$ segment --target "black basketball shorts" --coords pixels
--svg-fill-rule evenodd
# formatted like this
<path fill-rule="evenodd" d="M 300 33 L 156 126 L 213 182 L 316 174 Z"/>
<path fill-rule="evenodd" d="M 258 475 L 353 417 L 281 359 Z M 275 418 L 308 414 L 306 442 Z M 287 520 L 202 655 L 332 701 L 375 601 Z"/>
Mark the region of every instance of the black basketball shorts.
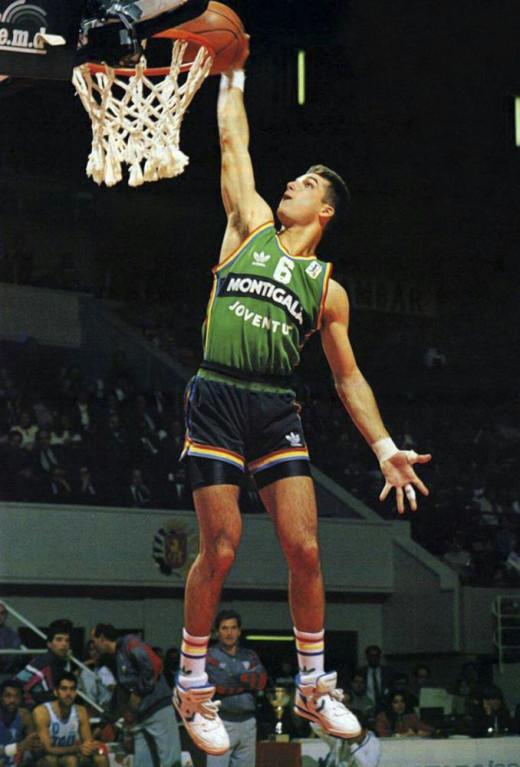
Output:
<path fill-rule="evenodd" d="M 214 484 L 241 484 L 246 469 L 254 476 L 257 486 L 261 488 L 280 478 L 297 475 L 310 476 L 309 456 L 297 403 L 292 392 L 276 393 L 259 391 L 194 376 L 187 387 L 185 402 L 186 436 L 182 457 L 191 460 L 190 472 L 193 488 Z"/>

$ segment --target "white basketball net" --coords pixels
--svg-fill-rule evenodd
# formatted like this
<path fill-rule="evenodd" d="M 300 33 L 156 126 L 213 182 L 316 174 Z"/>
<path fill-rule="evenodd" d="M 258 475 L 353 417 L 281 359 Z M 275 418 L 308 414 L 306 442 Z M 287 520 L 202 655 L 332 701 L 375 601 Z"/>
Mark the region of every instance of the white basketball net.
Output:
<path fill-rule="evenodd" d="M 145 73 L 146 61 L 143 56 L 130 77 L 119 76 L 110 66 L 101 72 L 91 73 L 87 64 L 74 68 L 72 79 L 75 89 L 92 121 L 92 146 L 85 172 L 97 183 L 112 186 L 122 180 L 122 164 L 129 166 L 129 186 L 138 186 L 147 181 L 173 177 L 182 173 L 190 159 L 179 149 L 181 123 L 187 108 L 209 72 L 213 60 L 205 48 L 201 47 L 183 83 L 179 84 L 179 76 L 187 41 L 179 39 L 174 42 L 170 69 L 160 82 L 152 82 Z"/>

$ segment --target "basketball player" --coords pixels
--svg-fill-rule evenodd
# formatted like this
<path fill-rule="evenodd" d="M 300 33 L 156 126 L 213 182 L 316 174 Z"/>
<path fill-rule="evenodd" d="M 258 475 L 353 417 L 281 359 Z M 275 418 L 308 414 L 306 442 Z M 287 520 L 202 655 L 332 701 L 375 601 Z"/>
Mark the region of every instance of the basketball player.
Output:
<path fill-rule="evenodd" d="M 83 706 L 75 704 L 77 693 L 77 678 L 72 672 L 63 672 L 54 690 L 55 700 L 36 707 L 33 712 L 34 722 L 45 754 L 38 761 L 38 767 L 79 767 L 79 765 L 94 765 L 98 767 L 108 767 L 109 762 L 106 753 L 106 748 L 103 743 L 93 740 L 87 712 Z"/>
<path fill-rule="evenodd" d="M 306 442 L 289 378 L 307 338 L 318 329 L 338 394 L 355 425 L 374 450 L 385 480 L 381 501 L 395 488 L 399 513 L 404 512 L 404 495 L 414 511 L 417 507 L 414 485 L 424 496 L 429 493 L 412 466 L 429 461 L 431 456 L 397 449 L 382 421 L 372 391 L 358 368 L 348 337 L 349 303 L 345 290 L 330 278 L 331 265 L 319 260 L 314 254 L 324 232 L 349 196 L 345 183 L 334 171 L 317 164 L 287 184 L 276 213 L 282 227 L 276 232 L 272 210 L 257 192 L 248 146 L 249 132 L 243 97 L 245 73 L 237 70 L 222 76 L 217 112 L 222 156 L 221 191 L 228 219 L 204 327 L 204 360 L 186 395 L 187 435 L 183 454 L 188 464 L 200 531 L 200 550 L 187 579 L 180 669 L 173 701 L 195 743 L 209 753 L 224 753 L 230 745 L 204 670 L 208 642 L 223 583 L 233 563 L 240 539 L 242 524 L 238 504 L 239 488 L 246 470 L 254 476 L 261 498 L 274 524 L 289 568 L 289 601 L 294 629 L 299 670 L 296 680 L 295 711 L 337 737 L 356 737 L 362 731 L 358 720 L 345 707 L 336 688 L 337 674 L 324 671 L 324 594 L 317 538 L 317 510 Z"/>

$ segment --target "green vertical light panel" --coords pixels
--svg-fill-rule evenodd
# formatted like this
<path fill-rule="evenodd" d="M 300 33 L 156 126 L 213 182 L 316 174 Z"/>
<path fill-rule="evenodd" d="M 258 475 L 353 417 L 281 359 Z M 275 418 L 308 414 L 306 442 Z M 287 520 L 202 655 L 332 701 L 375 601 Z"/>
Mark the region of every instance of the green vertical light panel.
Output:
<path fill-rule="evenodd" d="M 520 95 L 515 98 L 515 143 L 517 147 L 520 147 Z"/>
<path fill-rule="evenodd" d="M 306 55 L 304 50 L 299 50 L 297 57 L 297 99 L 300 106 L 305 104 L 306 96 Z"/>

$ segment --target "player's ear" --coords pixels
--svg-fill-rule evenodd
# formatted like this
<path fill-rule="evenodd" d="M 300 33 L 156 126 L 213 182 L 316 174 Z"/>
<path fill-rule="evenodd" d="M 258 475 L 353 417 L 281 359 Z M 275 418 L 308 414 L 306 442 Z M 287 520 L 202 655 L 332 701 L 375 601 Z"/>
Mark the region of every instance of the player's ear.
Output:
<path fill-rule="evenodd" d="M 320 212 L 320 220 L 323 226 L 324 226 L 331 221 L 335 213 L 334 207 L 329 203 L 324 202 L 321 207 Z"/>

